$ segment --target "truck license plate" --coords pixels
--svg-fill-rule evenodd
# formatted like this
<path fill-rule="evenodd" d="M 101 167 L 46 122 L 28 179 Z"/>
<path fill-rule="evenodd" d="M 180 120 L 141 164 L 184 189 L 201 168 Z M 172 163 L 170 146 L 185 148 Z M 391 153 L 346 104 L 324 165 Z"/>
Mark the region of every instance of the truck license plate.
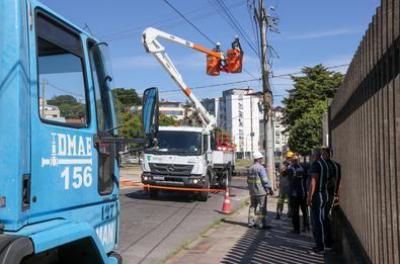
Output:
<path fill-rule="evenodd" d="M 153 176 L 153 179 L 156 180 L 164 180 L 164 176 Z"/>

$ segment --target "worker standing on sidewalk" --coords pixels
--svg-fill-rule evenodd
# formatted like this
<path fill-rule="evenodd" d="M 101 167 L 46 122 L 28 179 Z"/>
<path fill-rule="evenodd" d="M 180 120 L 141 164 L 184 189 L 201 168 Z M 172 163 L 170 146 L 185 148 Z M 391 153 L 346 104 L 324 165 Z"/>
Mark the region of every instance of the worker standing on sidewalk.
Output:
<path fill-rule="evenodd" d="M 263 229 L 270 228 L 267 224 L 267 196 L 268 194 L 272 195 L 273 193 L 270 180 L 265 169 L 262 164 L 263 156 L 260 152 L 257 151 L 253 153 L 254 163 L 250 168 L 247 180 L 250 197 L 250 202 L 248 218 L 248 223 L 249 227 L 257 227 Z"/>
<path fill-rule="evenodd" d="M 290 197 L 289 200 L 291 204 L 293 229 L 292 233 L 300 234 L 300 217 L 299 212 L 301 208 L 303 218 L 303 232 L 307 231 L 308 227 L 308 210 L 307 206 L 306 199 L 307 192 L 305 186 L 306 178 L 306 174 L 304 169 L 299 163 L 299 158 L 297 154 L 292 157 L 292 163 L 289 167 L 290 172 L 289 179 L 290 184 L 289 193 Z"/>
<path fill-rule="evenodd" d="M 276 219 L 280 219 L 280 218 L 283 213 L 285 200 L 286 201 L 288 202 L 288 216 L 291 216 L 291 209 L 290 211 L 291 206 L 289 200 L 289 187 L 290 189 L 289 174 L 292 172 L 288 169 L 291 164 L 291 160 L 294 155 L 293 151 L 288 151 L 286 155 L 286 159 L 283 163 L 283 165 L 280 172 L 279 185 L 279 196 L 277 204 L 277 212 Z"/>
<path fill-rule="evenodd" d="M 326 232 L 327 230 L 325 218 L 325 207 L 327 203 L 328 197 L 327 186 L 327 182 L 329 175 L 328 167 L 325 161 L 321 157 L 321 149 L 314 149 L 312 155 L 313 161 L 311 168 L 311 178 L 310 189 L 308 193 L 307 200 L 307 205 L 311 207 L 313 234 L 316 245 L 312 250 L 316 253 L 320 253 L 325 250 Z"/>
<path fill-rule="evenodd" d="M 327 229 L 326 236 L 325 246 L 329 248 L 333 246 L 333 242 L 330 217 L 331 210 L 333 207 L 335 202 L 338 201 L 338 192 L 340 180 L 341 176 L 340 167 L 338 163 L 331 159 L 331 152 L 330 148 L 322 148 L 322 158 L 326 163 L 328 167 L 329 173 L 329 177 L 327 181 L 327 190 L 328 196 L 327 203 L 325 209 L 325 225 Z"/>

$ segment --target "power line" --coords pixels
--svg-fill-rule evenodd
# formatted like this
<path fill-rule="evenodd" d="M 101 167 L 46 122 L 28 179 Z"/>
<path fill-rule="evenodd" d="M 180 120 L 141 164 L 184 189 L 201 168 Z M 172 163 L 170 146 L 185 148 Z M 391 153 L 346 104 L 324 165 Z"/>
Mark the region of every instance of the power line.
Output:
<path fill-rule="evenodd" d="M 259 81 L 262 79 L 260 78 L 255 78 L 253 79 L 242 80 L 240 81 L 228 82 L 216 84 L 213 84 L 201 86 L 191 87 L 191 89 L 203 89 L 212 87 L 216 87 L 229 85 L 242 83 L 246 83 L 255 81 Z M 181 91 L 181 89 L 172 89 L 174 90 L 170 90 L 160 91 L 160 93 L 174 92 Z"/>
<path fill-rule="evenodd" d="M 288 75 L 289 77 L 293 75 L 304 74 L 304 72 L 300 71 L 299 72 L 287 73 L 288 74 L 272 75 L 271 78 L 287 77 Z M 343 64 L 339 65 L 336 65 L 325 67 L 327 69 L 332 69 L 344 67 L 349 66 L 349 64 Z"/>
<path fill-rule="evenodd" d="M 252 0 L 247 0 L 248 12 L 249 17 L 251 26 L 252 28 L 253 36 L 256 42 L 257 50 L 258 54 L 260 54 L 260 47 L 259 34 L 257 25 L 257 21 L 255 18 L 254 14 L 252 14 L 253 9 L 255 6 L 255 0 L 252 1 L 252 3 L 249 2 Z"/>
<path fill-rule="evenodd" d="M 239 23 L 230 11 L 223 1 L 217 0 L 215 0 L 215 1 L 225 15 L 226 16 L 224 16 L 218 12 L 218 13 L 237 34 L 241 35 L 247 44 L 258 57 L 259 57 L 259 55 L 257 51 L 249 40 L 248 35 L 243 29 Z"/>
<path fill-rule="evenodd" d="M 47 85 L 51 86 L 52 87 L 57 90 L 67 93 L 69 95 L 74 95 L 82 99 L 86 98 L 81 94 L 75 93 L 64 89 L 52 83 L 47 80 L 45 80 Z"/>
<path fill-rule="evenodd" d="M 229 85 L 245 83 L 259 81 L 262 79 L 260 78 L 254 78 L 250 79 L 247 79 L 238 81 L 219 83 L 206 85 L 200 86 L 191 87 L 191 89 L 203 89 L 207 88 L 225 86 Z M 304 72 L 293 72 L 291 73 L 284 74 L 280 75 L 276 75 L 270 77 L 272 78 L 278 78 L 285 77 L 298 74 L 302 74 Z M 337 65 L 326 67 L 328 69 L 340 68 L 341 67 L 347 66 L 350 64 L 344 64 L 340 65 Z M 271 85 L 276 86 L 289 86 L 293 84 L 288 83 L 274 83 Z M 164 93 L 175 92 L 181 91 L 181 89 L 172 89 L 174 90 L 170 90 L 160 91 L 160 93 Z M 140 91 L 139 93 L 143 92 L 144 91 Z"/>
<path fill-rule="evenodd" d="M 227 5 L 226 5 L 224 0 L 216 0 L 224 7 L 223 11 L 228 15 L 231 20 L 236 26 L 236 27 L 248 43 L 249 45 L 251 41 L 249 40 L 251 39 L 248 34 L 246 30 L 243 28 L 239 22 L 235 17 Z M 257 51 L 252 44 L 249 46 L 253 49 L 255 49 L 255 53 Z"/>
<path fill-rule="evenodd" d="M 169 4 L 168 0 L 164 0 L 165 3 L 178 14 L 189 24 L 199 33 L 211 43 L 214 45 L 216 45 L 216 42 L 212 40 L 195 25 L 182 13 L 177 9 L 170 3 Z"/>
<path fill-rule="evenodd" d="M 131 37 L 131 35 L 125 36 L 123 35 L 140 32 L 145 28 L 149 26 L 149 25 L 154 26 L 165 26 L 172 27 L 177 25 L 181 25 L 181 23 L 176 23 L 180 18 L 173 17 L 175 18 L 162 19 L 155 21 L 151 23 L 144 24 L 140 26 L 130 27 L 117 31 L 105 32 L 98 34 L 99 37 L 104 39 L 111 38 L 109 41 L 112 41 Z M 209 9 L 204 12 L 206 10 L 196 8 L 196 9 L 185 13 L 186 17 L 188 15 L 199 14 L 191 18 L 191 20 L 208 18 L 211 15 L 216 15 L 215 10 L 213 9 Z M 243 5 L 243 1 L 238 1 L 230 5 L 231 8 L 235 8 Z"/>
<path fill-rule="evenodd" d="M 258 77 L 256 77 L 246 69 L 244 68 L 243 67 L 243 71 L 251 77 L 256 79 Z"/>

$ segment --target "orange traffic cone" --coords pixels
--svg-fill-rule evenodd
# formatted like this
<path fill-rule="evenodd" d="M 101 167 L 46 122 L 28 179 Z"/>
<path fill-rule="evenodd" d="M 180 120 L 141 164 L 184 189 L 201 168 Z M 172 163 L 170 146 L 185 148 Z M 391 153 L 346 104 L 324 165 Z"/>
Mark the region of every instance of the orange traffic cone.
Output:
<path fill-rule="evenodd" d="M 231 214 L 231 205 L 229 192 L 229 188 L 227 188 L 225 193 L 223 205 L 222 209 L 222 213 L 225 214 Z"/>

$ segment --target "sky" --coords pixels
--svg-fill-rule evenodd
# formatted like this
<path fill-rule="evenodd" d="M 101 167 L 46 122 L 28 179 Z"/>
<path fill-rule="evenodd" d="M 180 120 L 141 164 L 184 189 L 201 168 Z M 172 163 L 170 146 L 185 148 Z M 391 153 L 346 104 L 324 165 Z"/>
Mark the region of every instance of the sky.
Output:
<path fill-rule="evenodd" d="M 213 44 L 186 22 L 162 0 L 135 1 L 131 0 L 70 0 L 66 1 L 56 0 L 39 0 L 78 26 L 86 29 L 100 40 L 108 42 L 112 61 L 115 87 L 133 88 L 140 92 L 149 87 L 157 86 L 160 90 L 161 98 L 172 101 L 186 101 L 185 97 L 181 91 L 167 92 L 178 88 L 153 56 L 145 52 L 141 42 L 141 36 L 144 29 L 151 26 L 213 49 Z M 298 72 L 305 66 L 313 66 L 319 63 L 329 66 L 345 65 L 349 63 L 371 20 L 376 8 L 380 4 L 380 0 L 336 0 L 332 1 L 310 0 L 265 0 L 265 4 L 272 15 L 279 18 L 278 28 L 279 32 L 268 32 L 268 45 L 272 46 L 274 51 L 271 60 L 271 75 L 279 75 Z M 216 77 L 207 76 L 205 72 L 205 56 L 185 47 L 163 42 L 172 60 L 190 87 L 197 87 L 260 78 L 260 60 L 253 48 L 257 51 L 257 39 L 253 30 L 251 5 L 253 0 L 222 0 L 246 33 L 253 49 L 248 44 L 228 22 L 224 12 L 215 0 L 168 0 L 171 4 L 183 14 L 214 42 L 220 42 L 223 50 L 228 49 L 235 36 L 239 35 L 244 52 L 244 71 L 239 74 L 222 74 Z M 230 85 L 216 86 L 194 90 L 195 94 L 200 98 L 220 97 L 223 90 L 234 88 L 253 88 L 261 92 L 262 86 L 258 80 Z M 286 77 L 273 77 L 271 81 L 275 105 L 280 105 L 283 98 L 291 87 L 291 81 Z M 334 69 L 345 73 L 346 65 Z"/>

